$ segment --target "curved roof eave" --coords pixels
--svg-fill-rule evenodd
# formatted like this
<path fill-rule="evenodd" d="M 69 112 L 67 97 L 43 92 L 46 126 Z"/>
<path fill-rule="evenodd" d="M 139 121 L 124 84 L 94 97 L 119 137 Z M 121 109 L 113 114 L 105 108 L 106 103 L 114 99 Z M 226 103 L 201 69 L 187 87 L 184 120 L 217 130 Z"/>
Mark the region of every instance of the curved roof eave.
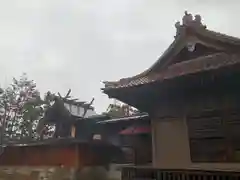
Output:
<path fill-rule="evenodd" d="M 175 51 L 182 48 L 185 41 L 185 33 L 180 33 L 180 34 L 176 36 L 174 40 L 170 45 L 164 52 L 157 60 L 152 66 L 143 72 L 134 76 L 126 78 L 123 78 L 118 81 L 105 81 L 102 83 L 106 85 L 104 86 L 114 86 L 114 84 L 122 83 L 120 82 L 122 81 L 130 81 L 134 79 L 137 79 L 143 77 L 147 75 L 151 72 L 154 71 L 155 68 L 161 66 L 161 63 L 164 62 L 165 59 L 168 59 L 174 56 L 178 51 Z"/>
<path fill-rule="evenodd" d="M 150 74 L 154 73 L 154 71 L 161 69 L 162 66 L 164 66 L 165 62 L 168 61 L 180 51 L 185 45 L 187 37 L 188 36 L 194 36 L 198 37 L 198 36 L 209 39 L 214 41 L 219 42 L 237 47 L 237 48 L 240 47 L 240 39 L 235 37 L 224 34 L 206 29 L 206 26 L 201 23 L 201 16 L 197 15 L 196 14 L 195 19 L 190 18 L 191 19 L 184 20 L 184 18 L 189 18 L 189 15 L 192 16 L 192 15 L 185 12 L 185 16 L 183 18 L 183 22 L 181 26 L 179 22 L 178 22 L 174 25 L 177 29 L 177 34 L 173 42 L 150 68 L 139 74 L 131 77 L 125 78 L 123 78 L 118 81 L 110 81 L 112 82 L 107 81 L 103 82 L 105 84 L 105 88 L 101 88 L 103 89 L 101 90 L 114 88 L 122 84 L 131 83 L 131 81 L 136 80 L 141 81 L 147 78 Z M 191 32 L 190 35 L 189 34 L 188 32 Z M 196 17 L 198 18 L 197 20 Z"/>

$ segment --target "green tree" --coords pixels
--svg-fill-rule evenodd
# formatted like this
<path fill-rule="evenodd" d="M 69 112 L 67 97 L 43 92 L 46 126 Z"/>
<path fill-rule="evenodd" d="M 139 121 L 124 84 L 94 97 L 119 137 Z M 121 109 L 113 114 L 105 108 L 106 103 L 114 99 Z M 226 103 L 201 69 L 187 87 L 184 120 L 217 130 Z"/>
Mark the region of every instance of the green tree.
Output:
<path fill-rule="evenodd" d="M 4 134 L 5 138 L 12 140 L 17 140 L 26 138 L 30 139 L 34 138 L 35 134 L 34 128 L 39 118 L 43 115 L 44 111 L 43 107 L 44 101 L 41 100 L 39 91 L 36 88 L 36 84 L 33 80 L 29 80 L 26 74 L 23 74 L 19 79 L 13 78 L 13 82 L 10 86 L 3 90 L 0 96 L 1 119 L 1 123 L 4 129 Z"/>
<path fill-rule="evenodd" d="M 107 107 L 107 111 L 102 114 L 106 114 L 113 118 L 117 118 L 122 117 L 129 116 L 139 112 L 137 109 L 135 109 L 132 107 L 126 104 L 121 104 L 113 103 L 115 104 L 110 104 L 108 108 Z"/>
<path fill-rule="evenodd" d="M 44 112 L 38 122 L 37 122 L 35 130 L 37 135 L 40 140 L 42 139 L 46 139 L 53 136 L 55 130 L 55 126 L 51 124 L 47 123 L 43 117 L 47 111 L 48 110 L 51 108 L 55 101 L 56 95 L 48 91 L 44 96 L 43 103 L 42 108 L 43 106 L 43 112 Z"/>

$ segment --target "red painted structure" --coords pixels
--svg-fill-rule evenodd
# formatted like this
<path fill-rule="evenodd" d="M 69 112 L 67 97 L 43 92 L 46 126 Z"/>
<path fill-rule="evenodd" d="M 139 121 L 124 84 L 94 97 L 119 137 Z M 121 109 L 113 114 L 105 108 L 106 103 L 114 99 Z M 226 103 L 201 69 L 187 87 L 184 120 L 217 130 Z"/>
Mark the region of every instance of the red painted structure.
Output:
<path fill-rule="evenodd" d="M 124 135 L 133 135 L 142 134 L 146 134 L 151 133 L 151 127 L 149 126 L 131 126 L 121 131 L 119 134 Z"/>
<path fill-rule="evenodd" d="M 57 166 L 70 167 L 81 168 L 87 165 L 106 165 L 111 155 L 116 155 L 116 153 L 120 155 L 121 151 L 116 147 L 112 145 L 99 140 L 88 142 L 82 142 L 72 139 L 66 138 L 68 139 L 58 139 L 46 140 L 42 142 L 34 143 L 29 144 L 25 145 L 18 144 L 6 146 L 4 150 L 3 154 L 0 155 L 0 166 Z"/>

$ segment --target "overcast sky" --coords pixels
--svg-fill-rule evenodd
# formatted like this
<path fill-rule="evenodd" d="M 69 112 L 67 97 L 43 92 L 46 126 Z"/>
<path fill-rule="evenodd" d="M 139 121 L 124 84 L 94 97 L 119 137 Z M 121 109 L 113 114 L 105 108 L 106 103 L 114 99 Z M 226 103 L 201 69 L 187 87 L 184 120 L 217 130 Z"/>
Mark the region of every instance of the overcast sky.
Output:
<path fill-rule="evenodd" d="M 101 93 L 100 88 L 103 86 L 100 81 L 109 80 L 117 80 L 123 77 L 131 76 L 141 72 L 153 64 L 156 60 L 172 41 L 175 34 L 175 30 L 174 25 L 177 20 L 181 20 L 185 9 L 192 13 L 197 13 L 201 14 L 205 24 L 211 29 L 232 35 L 240 36 L 240 27 L 238 18 L 240 1 L 236 0 L 169 0 L 165 1 L 155 0 L 0 0 L 0 80 L 1 86 L 6 86 L 10 81 L 13 76 L 18 77 L 22 72 L 26 72 L 30 78 L 35 80 L 39 89 L 43 93 L 49 90 L 55 92 L 66 93 L 69 87 L 72 89 L 72 95 L 86 101 L 90 101 L 92 97 L 96 97 L 94 104 L 98 112 L 104 111 L 110 102 L 107 96 Z"/>

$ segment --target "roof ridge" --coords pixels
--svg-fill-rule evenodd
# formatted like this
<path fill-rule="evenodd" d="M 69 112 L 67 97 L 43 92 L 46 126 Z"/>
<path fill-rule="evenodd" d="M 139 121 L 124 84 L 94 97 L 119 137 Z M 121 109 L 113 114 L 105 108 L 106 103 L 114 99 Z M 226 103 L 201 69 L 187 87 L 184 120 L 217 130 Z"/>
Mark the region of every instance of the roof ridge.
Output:
<path fill-rule="evenodd" d="M 202 29 L 195 28 L 195 30 L 194 28 L 195 32 L 201 35 L 204 35 L 206 37 L 213 38 L 214 35 L 216 39 L 217 38 L 220 41 L 224 42 L 228 41 L 232 43 L 230 44 L 233 44 L 240 45 L 240 38 L 235 36 L 230 35 L 216 31 L 207 29 L 202 30 Z"/>
<path fill-rule="evenodd" d="M 204 58 L 208 58 L 221 55 L 229 55 L 227 53 L 223 52 L 219 52 L 211 54 L 201 56 L 188 60 L 183 61 L 173 64 L 166 69 L 167 70 L 172 67 L 177 66 L 180 64 L 182 65 L 183 64 L 188 64 L 191 60 L 191 62 L 196 61 L 198 61 Z"/>

